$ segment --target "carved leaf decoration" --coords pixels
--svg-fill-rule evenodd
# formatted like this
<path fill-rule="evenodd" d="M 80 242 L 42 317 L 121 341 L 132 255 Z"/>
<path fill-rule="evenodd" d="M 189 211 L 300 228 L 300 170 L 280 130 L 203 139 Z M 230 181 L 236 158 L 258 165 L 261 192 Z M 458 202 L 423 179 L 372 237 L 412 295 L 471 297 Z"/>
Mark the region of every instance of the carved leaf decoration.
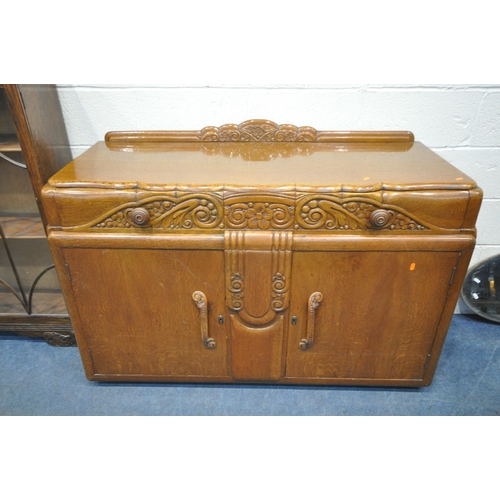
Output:
<path fill-rule="evenodd" d="M 332 211 L 330 206 L 325 209 L 330 213 L 331 217 L 331 219 L 327 222 L 326 227 L 329 229 L 336 229 L 340 226 L 344 226 L 346 223 L 347 218 L 346 215 L 339 211 L 333 210 Z M 321 205 L 325 205 L 323 202 Z"/>
<path fill-rule="evenodd" d="M 305 198 L 297 204 L 297 214 L 296 221 L 299 227 L 306 229 L 353 230 L 362 230 L 373 229 L 370 219 L 371 213 L 380 208 L 376 203 L 371 203 L 356 201 L 351 201 L 334 198 L 327 199 L 317 196 L 311 196 Z M 424 230 L 428 228 L 417 222 L 410 217 L 402 213 L 392 210 L 388 213 L 393 214 L 383 229 L 398 230 Z"/>
<path fill-rule="evenodd" d="M 350 229 L 353 230 L 357 229 L 358 224 L 356 220 L 355 220 L 351 217 L 350 216 L 347 220 L 347 222 L 349 226 Z"/>
<path fill-rule="evenodd" d="M 121 209 L 90 226 L 96 228 L 119 229 L 139 227 L 143 228 L 148 227 L 154 229 L 189 229 L 193 228 L 204 229 L 210 229 L 218 226 L 222 221 L 222 207 L 219 201 L 208 195 L 189 195 L 178 199 L 169 196 L 157 197 L 153 199 L 146 200 L 141 203 Z M 139 207 L 145 209 L 149 214 L 150 219 L 148 225 L 138 225 L 131 216 L 132 211 Z"/>

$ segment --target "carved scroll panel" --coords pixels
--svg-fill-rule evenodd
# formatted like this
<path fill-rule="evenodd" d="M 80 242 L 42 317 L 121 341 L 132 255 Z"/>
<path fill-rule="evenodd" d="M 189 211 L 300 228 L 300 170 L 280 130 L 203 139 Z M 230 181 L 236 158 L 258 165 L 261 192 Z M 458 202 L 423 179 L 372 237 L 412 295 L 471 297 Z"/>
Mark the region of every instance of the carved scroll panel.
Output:
<path fill-rule="evenodd" d="M 237 193 L 231 192 L 195 193 L 176 196 L 163 194 L 147 197 L 138 202 L 121 205 L 88 224 L 73 228 L 75 229 L 110 230 L 131 230 L 145 228 L 163 231 L 233 230 L 252 231 L 275 231 L 300 230 L 333 232 L 340 231 L 365 231 L 378 230 L 403 231 L 441 230 L 398 207 L 385 205 L 371 198 L 360 195 L 347 196 L 313 193 L 300 195 L 292 190 L 287 192 Z"/>
<path fill-rule="evenodd" d="M 261 233 L 249 231 L 226 231 L 225 236 L 226 268 L 226 298 L 227 306 L 232 310 L 239 313 L 240 318 L 249 325 L 264 325 L 273 321 L 278 313 L 284 311 L 289 304 L 290 279 L 293 235 L 289 231 L 276 231 Z"/>
<path fill-rule="evenodd" d="M 205 194 L 198 193 L 179 196 L 164 195 L 149 197 L 136 203 L 128 203 L 115 209 L 87 226 L 92 229 L 123 229 L 146 228 L 165 230 L 178 230 L 195 229 L 200 230 L 217 228 L 223 223 L 223 216 L 222 200 L 214 194 Z"/>
<path fill-rule="evenodd" d="M 388 207 L 369 199 L 365 200 L 359 197 L 345 198 L 331 196 L 312 194 L 303 197 L 297 200 L 295 210 L 295 229 L 322 230 L 332 231 L 385 229 L 392 230 L 422 230 L 429 229 L 428 225 L 418 221 L 410 214 L 395 207 Z"/>

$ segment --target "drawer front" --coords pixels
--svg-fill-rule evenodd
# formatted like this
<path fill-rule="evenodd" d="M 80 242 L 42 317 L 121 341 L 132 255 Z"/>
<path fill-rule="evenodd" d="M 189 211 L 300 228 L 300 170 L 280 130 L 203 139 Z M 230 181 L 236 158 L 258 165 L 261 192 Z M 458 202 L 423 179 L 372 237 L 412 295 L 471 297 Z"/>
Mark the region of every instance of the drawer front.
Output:
<path fill-rule="evenodd" d="M 206 192 L 198 188 L 158 192 L 145 190 L 131 193 L 106 190 L 79 191 L 46 189 L 44 198 L 52 225 L 73 231 L 120 232 L 191 232 L 202 231 L 221 232 L 227 230 L 259 231 L 290 230 L 298 232 L 345 233 L 413 233 L 448 234 L 474 227 L 475 217 L 468 217 L 465 227 L 470 193 L 465 191 L 390 192 L 383 190 L 366 193 L 316 192 L 287 187 L 272 190 L 219 188 Z"/>

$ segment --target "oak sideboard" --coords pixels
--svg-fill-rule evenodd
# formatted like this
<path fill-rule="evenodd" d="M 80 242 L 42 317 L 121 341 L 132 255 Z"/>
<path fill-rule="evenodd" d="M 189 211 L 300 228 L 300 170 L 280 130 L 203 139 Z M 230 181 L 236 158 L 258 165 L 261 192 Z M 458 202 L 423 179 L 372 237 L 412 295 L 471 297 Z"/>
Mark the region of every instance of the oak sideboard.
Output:
<path fill-rule="evenodd" d="M 112 132 L 52 177 L 44 188 L 42 198 L 48 220 L 48 237 L 87 377 L 92 380 L 299 384 L 341 384 L 387 386 L 423 386 L 431 384 L 475 243 L 475 224 L 483 194 L 474 181 L 417 141 L 410 132 L 339 132 L 277 124 L 267 120 L 251 120 L 237 125 L 210 126 L 198 131 L 154 131 Z"/>

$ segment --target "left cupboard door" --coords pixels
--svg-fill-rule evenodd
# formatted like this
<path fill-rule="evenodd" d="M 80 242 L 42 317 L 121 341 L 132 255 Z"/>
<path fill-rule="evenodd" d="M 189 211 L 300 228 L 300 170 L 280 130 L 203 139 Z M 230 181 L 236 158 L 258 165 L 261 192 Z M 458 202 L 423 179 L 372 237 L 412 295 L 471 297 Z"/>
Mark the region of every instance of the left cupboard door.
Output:
<path fill-rule="evenodd" d="M 121 248 L 75 248 L 58 246 L 52 243 L 61 280 L 66 282 L 64 288 L 78 343 L 88 378 L 106 380 L 189 380 L 207 377 L 225 379 L 228 373 L 225 325 L 224 253 L 218 250 Z M 193 298 L 194 292 L 202 292 L 201 297 L 206 300 L 205 309 L 200 302 L 200 294 Z"/>

